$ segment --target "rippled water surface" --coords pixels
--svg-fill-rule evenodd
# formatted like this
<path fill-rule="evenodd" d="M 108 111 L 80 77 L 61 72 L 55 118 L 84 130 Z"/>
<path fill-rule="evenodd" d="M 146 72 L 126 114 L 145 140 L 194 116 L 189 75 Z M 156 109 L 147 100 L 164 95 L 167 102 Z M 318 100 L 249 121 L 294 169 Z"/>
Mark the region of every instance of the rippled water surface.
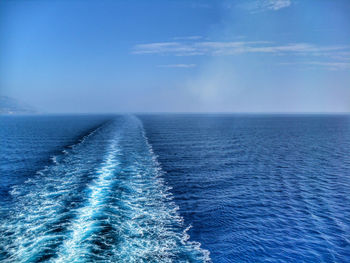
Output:
<path fill-rule="evenodd" d="M 1 147 L 0 152 L 0 261 L 7 262 L 274 262 L 350 262 L 350 117 L 345 115 L 259 115 L 167 115 L 111 116 L 5 116 L 0 118 Z"/>
<path fill-rule="evenodd" d="M 169 183 L 186 224 L 192 224 L 189 234 L 192 238 L 201 242 L 203 247 L 209 250 L 213 262 L 350 262 L 350 116 L 271 115 L 267 116 L 239 115 L 185 115 L 170 116 L 142 116 L 147 134 L 162 167 L 167 172 L 163 178 Z"/>

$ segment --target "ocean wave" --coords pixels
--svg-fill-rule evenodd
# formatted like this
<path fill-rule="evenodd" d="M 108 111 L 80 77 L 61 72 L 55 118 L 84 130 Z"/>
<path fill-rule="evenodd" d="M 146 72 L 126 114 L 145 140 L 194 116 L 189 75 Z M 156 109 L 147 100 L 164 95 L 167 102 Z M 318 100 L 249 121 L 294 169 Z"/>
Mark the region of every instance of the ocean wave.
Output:
<path fill-rule="evenodd" d="M 38 173 L 23 185 L 14 187 L 11 193 L 17 206 L 11 211 L 10 216 L 0 223 L 1 259 L 5 262 L 36 262 L 40 261 L 61 262 L 210 262 L 209 252 L 200 248 L 200 243 L 189 240 L 188 229 L 185 225 L 171 194 L 162 177 L 162 171 L 139 119 L 133 116 L 123 116 L 97 128 L 67 150 L 60 157 L 53 157 L 53 163 Z"/>

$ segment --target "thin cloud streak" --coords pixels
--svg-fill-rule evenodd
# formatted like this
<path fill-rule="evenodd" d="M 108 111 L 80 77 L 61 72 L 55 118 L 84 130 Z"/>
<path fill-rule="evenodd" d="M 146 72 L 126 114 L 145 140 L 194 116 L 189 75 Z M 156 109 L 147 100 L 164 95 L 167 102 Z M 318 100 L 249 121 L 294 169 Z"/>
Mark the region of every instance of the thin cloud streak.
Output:
<path fill-rule="evenodd" d="M 158 65 L 158 67 L 165 68 L 191 68 L 196 67 L 196 64 L 168 64 L 166 65 Z"/>
<path fill-rule="evenodd" d="M 321 55 L 325 52 L 333 52 L 335 56 L 337 51 L 343 52 L 349 50 L 349 47 L 345 46 L 318 46 L 306 43 L 293 43 L 282 45 L 275 45 L 271 42 L 265 41 L 242 41 L 222 42 L 218 41 L 186 42 L 175 42 L 162 42 L 135 45 L 132 51 L 133 54 L 157 54 L 181 56 L 208 55 L 230 55 L 246 53 L 262 53 L 285 54 L 289 53 L 313 55 Z"/>
<path fill-rule="evenodd" d="M 183 44 L 179 42 L 160 42 L 156 43 L 142 44 L 136 45 L 133 49 L 133 54 L 162 54 L 160 53 L 167 54 L 185 54 L 192 55 L 195 51 L 194 47 L 192 47 L 189 45 Z"/>
<path fill-rule="evenodd" d="M 200 41 L 190 40 L 188 41 L 183 41 L 161 42 L 135 45 L 131 53 L 136 54 L 148 54 L 174 56 L 230 56 L 254 53 L 259 53 L 269 55 L 280 55 L 300 57 L 309 57 L 310 62 L 302 63 L 303 65 L 325 67 L 331 70 L 349 70 L 350 46 L 321 46 L 308 43 L 292 43 L 281 45 L 268 41 L 233 41 L 229 42 L 217 41 Z M 157 67 L 189 68 L 195 67 L 195 64 L 173 64 L 169 65 L 161 65 Z M 314 60 L 321 57 L 330 60 L 325 62 L 318 62 Z M 293 64 L 288 62 L 280 64 Z"/>
<path fill-rule="evenodd" d="M 322 66 L 326 67 L 331 70 L 345 70 L 350 69 L 350 63 L 340 62 L 318 62 L 314 61 L 316 62 L 308 62 L 305 64 L 311 65 Z"/>
<path fill-rule="evenodd" d="M 172 39 L 177 40 L 196 40 L 204 38 L 202 37 L 204 36 L 194 35 L 193 36 L 189 36 L 175 37 Z"/>
<path fill-rule="evenodd" d="M 278 63 L 281 65 L 285 65 L 290 66 L 288 65 L 296 66 L 294 65 L 315 66 L 320 66 L 325 68 L 329 70 L 337 71 L 342 70 L 350 70 L 350 62 L 338 62 L 331 61 L 327 62 L 315 61 L 309 61 L 307 62 L 292 62 Z"/>

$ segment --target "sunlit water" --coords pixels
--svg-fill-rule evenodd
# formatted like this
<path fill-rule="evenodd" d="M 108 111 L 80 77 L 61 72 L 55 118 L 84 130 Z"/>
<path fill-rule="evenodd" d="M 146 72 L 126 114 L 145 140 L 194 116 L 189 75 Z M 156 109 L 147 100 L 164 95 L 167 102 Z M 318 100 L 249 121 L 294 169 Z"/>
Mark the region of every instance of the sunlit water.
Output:
<path fill-rule="evenodd" d="M 7 262 L 274 262 L 350 262 L 350 120 L 349 116 L 209 115 L 150 115 L 128 116 L 5 116 L 0 118 L 1 150 L 0 205 L 0 261 Z"/>

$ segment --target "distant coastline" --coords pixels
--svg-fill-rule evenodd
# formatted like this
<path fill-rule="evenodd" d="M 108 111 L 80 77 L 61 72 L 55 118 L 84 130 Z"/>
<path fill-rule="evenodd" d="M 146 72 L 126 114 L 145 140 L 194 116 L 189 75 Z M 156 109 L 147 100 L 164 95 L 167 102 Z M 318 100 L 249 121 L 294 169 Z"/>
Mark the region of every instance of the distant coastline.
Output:
<path fill-rule="evenodd" d="M 10 97 L 6 96 L 0 96 L 0 115 L 4 115 L 31 114 L 38 114 L 39 112 L 33 107 L 27 104 Z"/>

